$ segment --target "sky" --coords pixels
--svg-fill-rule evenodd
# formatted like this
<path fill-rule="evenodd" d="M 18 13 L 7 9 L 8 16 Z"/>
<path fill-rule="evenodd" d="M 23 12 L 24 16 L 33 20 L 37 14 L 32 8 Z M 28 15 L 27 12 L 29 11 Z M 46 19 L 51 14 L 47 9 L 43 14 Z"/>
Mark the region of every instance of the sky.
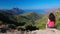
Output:
<path fill-rule="evenodd" d="M 19 8 L 25 10 L 34 10 L 47 9 L 53 9 L 60 8 L 60 0 L 0 0 L 0 9 L 6 9 Z M 41 12 L 38 11 L 34 11 L 38 13 L 44 13 L 44 11 L 39 11 Z"/>
<path fill-rule="evenodd" d="M 60 0 L 0 0 L 0 9 L 10 9 L 15 7 L 16 9 L 16 7 L 22 9 L 49 9 L 60 8 Z"/>

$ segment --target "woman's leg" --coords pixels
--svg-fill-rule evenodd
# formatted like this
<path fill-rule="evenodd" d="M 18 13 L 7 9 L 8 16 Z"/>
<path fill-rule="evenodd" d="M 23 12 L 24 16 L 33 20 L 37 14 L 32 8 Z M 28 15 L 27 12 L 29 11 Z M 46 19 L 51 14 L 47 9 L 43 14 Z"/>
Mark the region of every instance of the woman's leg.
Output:
<path fill-rule="evenodd" d="M 47 23 L 46 25 L 46 29 L 50 29 Z"/>
<path fill-rule="evenodd" d="M 46 30 L 48 27 L 46 23 L 46 25 Z"/>

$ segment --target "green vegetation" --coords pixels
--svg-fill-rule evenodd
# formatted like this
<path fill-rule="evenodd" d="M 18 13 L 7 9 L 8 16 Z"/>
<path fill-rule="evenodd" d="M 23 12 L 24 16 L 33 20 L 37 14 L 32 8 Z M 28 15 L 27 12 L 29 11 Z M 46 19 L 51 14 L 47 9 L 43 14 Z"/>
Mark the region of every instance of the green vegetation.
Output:
<path fill-rule="evenodd" d="M 46 27 L 47 20 L 49 15 L 49 13 L 45 15 L 44 15 L 42 19 L 37 21 L 38 22 L 34 25 L 38 28 L 41 29 L 45 29 Z M 53 10 L 55 11 L 51 13 L 55 13 L 54 14 L 56 18 L 56 29 L 60 30 L 60 9 L 55 9 L 57 10 Z"/>
<path fill-rule="evenodd" d="M 5 25 L 4 28 L 5 27 L 10 30 L 11 29 L 23 30 L 23 31 L 27 30 L 26 31 L 30 30 L 30 31 L 38 29 L 45 29 L 46 27 L 46 25 L 49 13 L 44 15 L 35 13 L 36 12 L 31 12 L 22 14 L 18 14 L 18 15 L 14 13 L 16 12 L 10 13 L 6 11 L 0 10 L 0 27 L 1 25 Z M 55 10 L 55 12 L 53 12 L 56 17 L 56 28 L 59 29 L 60 29 L 60 12 L 56 12 L 59 11 L 60 11 L 60 10 Z M 13 10 L 9 10 L 7 11 L 11 11 Z M 3 28 L 4 27 L 2 27 L 2 28 Z"/>
<path fill-rule="evenodd" d="M 39 20 L 42 18 L 42 14 L 40 15 L 34 12 L 27 13 L 21 14 L 17 14 L 19 15 L 15 14 L 15 12 L 12 13 L 7 11 L 13 11 L 11 10 L 6 11 L 8 10 L 5 11 L 3 10 L 0 10 L 0 26 L 4 25 L 4 27 L 0 27 L 4 29 L 10 30 L 14 29 L 26 31 L 24 30 L 28 31 L 29 29 L 30 31 L 35 30 L 40 28 L 38 28 L 34 25 L 38 22 L 35 22 Z"/>

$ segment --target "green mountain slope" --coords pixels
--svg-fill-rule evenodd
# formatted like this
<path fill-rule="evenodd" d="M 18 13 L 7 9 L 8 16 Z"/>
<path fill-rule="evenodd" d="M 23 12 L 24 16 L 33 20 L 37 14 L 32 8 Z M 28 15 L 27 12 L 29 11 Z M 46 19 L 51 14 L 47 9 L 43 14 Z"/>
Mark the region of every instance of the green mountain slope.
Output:
<path fill-rule="evenodd" d="M 38 24 L 37 22 L 36 26 L 41 29 L 45 29 L 48 17 L 51 12 L 50 12 L 46 14 L 45 14 L 41 20 L 42 21 L 38 21 Z M 56 19 L 56 28 L 59 29 L 60 29 L 60 9 L 55 9 L 52 13 L 55 15 Z"/>
<path fill-rule="evenodd" d="M 34 22 L 42 18 L 42 14 L 40 15 L 34 12 L 30 12 L 28 13 L 27 13 L 19 15 L 16 17 L 18 22 L 20 22 L 20 21 L 29 23 L 30 22 L 34 24 L 35 23 L 37 22 Z"/>
<path fill-rule="evenodd" d="M 6 12 L 2 10 L 0 10 L 0 26 L 3 25 L 5 25 L 3 26 L 8 28 L 6 29 L 18 29 L 25 30 L 29 30 L 27 29 L 31 30 L 37 29 L 35 25 L 37 22 L 35 22 L 39 20 L 42 19 L 43 14 L 42 16 L 42 14 L 38 14 L 34 12 L 24 13 L 26 14 L 21 14 L 17 15 Z M 6 25 L 7 25 L 7 26 L 6 27 Z M 32 28 L 33 28 L 34 29 L 32 29 Z"/>

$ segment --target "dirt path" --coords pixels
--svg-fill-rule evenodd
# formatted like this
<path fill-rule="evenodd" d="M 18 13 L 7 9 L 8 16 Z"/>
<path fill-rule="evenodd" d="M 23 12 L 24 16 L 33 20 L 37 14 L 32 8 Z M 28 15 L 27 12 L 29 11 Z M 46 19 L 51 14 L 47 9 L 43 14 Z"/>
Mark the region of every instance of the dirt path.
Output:
<path fill-rule="evenodd" d="M 32 33 L 30 34 L 60 34 L 60 31 L 55 29 L 48 29 L 44 30 L 40 30 L 32 31 Z"/>

